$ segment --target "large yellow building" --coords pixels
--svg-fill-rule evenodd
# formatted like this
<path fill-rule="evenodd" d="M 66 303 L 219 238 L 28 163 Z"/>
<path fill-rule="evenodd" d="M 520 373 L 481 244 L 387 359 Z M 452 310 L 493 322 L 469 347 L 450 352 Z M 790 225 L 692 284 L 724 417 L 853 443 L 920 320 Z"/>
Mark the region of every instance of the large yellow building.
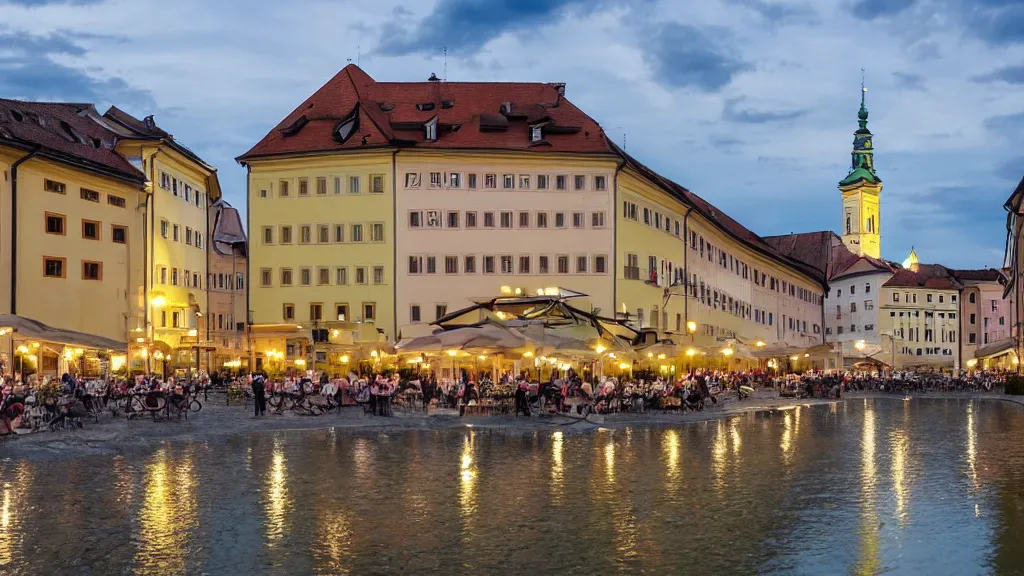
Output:
<path fill-rule="evenodd" d="M 842 239 L 850 251 L 859 256 L 864 255 L 877 259 L 881 258 L 881 245 L 880 198 L 882 183 L 875 171 L 873 155 L 873 136 L 867 126 L 869 114 L 865 104 L 864 96 L 866 89 L 862 87 L 861 105 L 858 113 L 859 127 L 855 134 L 851 171 L 839 184 L 843 205 Z"/>
<path fill-rule="evenodd" d="M 212 351 L 210 330 L 214 327 L 206 317 L 208 306 L 207 279 L 210 232 L 209 205 L 219 199 L 221 194 L 216 170 L 157 126 L 151 115 L 140 121 L 113 106 L 102 116 L 108 126 L 119 134 L 116 150 L 146 175 L 149 198 L 146 204 L 146 236 L 142 258 L 146 274 L 143 338 L 157 343 L 156 357 L 169 367 L 183 368 L 198 365 L 208 366 L 210 354 L 202 355 L 203 350 Z M 206 356 L 206 362 L 196 356 Z"/>
<path fill-rule="evenodd" d="M 104 127 L 96 110 L 91 105 L 24 102 L 0 99 L 0 231 L 0 269 L 4 269 L 4 281 L 0 283 L 0 311 L 27 317 L 55 327 L 97 335 L 126 344 L 130 331 L 141 325 L 143 310 L 143 271 L 141 259 L 145 190 L 143 173 L 115 151 L 116 135 Z"/>
<path fill-rule="evenodd" d="M 557 286 L 587 294 L 590 308 L 665 332 L 682 331 L 692 320 L 706 343 L 735 340 L 805 346 L 821 343 L 821 286 L 811 269 L 786 257 L 702 199 L 640 165 L 609 140 L 597 123 L 565 98 L 564 84 L 520 83 L 377 82 L 350 64 L 298 107 L 238 160 L 249 169 L 250 296 L 256 349 L 267 359 L 285 353 L 284 363 L 308 361 L 313 328 L 328 328 L 330 344 L 379 338 L 392 341 L 507 285 L 532 294 L 536 289 Z"/>

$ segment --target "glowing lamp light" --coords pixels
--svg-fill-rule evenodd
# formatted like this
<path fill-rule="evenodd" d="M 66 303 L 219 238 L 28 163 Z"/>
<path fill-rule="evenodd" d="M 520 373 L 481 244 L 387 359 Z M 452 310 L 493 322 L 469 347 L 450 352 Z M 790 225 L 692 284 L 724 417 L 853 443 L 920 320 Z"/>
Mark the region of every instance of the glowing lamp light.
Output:
<path fill-rule="evenodd" d="M 543 296 L 544 294 L 544 290 L 543 288 L 539 288 L 536 290 L 536 294 L 539 296 Z"/>
<path fill-rule="evenodd" d="M 971 359 L 966 362 L 967 366 L 972 368 L 977 365 L 977 359 Z"/>
<path fill-rule="evenodd" d="M 647 358 L 653 358 L 654 356 L 653 352 L 649 352 L 647 356 L 649 357 Z"/>
<path fill-rule="evenodd" d="M 726 348 L 722 350 L 722 354 L 726 356 L 730 356 L 733 355 L 734 351 L 730 348 Z"/>
<path fill-rule="evenodd" d="M 805 353 L 804 356 L 805 358 L 809 358 L 809 353 Z"/>
<path fill-rule="evenodd" d="M 303 328 L 303 326 L 301 325 L 297 325 L 296 328 L 298 330 L 302 330 Z"/>
<path fill-rule="evenodd" d="M 333 338 L 334 337 L 338 337 L 340 335 L 340 331 L 338 329 L 334 329 L 331 334 Z"/>
<path fill-rule="evenodd" d="M 143 358 L 146 358 L 148 355 L 148 350 L 144 348 L 143 348 L 139 351 L 139 355 Z"/>
<path fill-rule="evenodd" d="M 517 295 L 521 295 L 522 293 L 522 288 L 517 288 L 519 287 L 515 288 L 514 293 Z"/>
<path fill-rule="evenodd" d="M 605 346 L 599 344 L 595 347 L 595 351 L 599 354 L 603 353 L 606 349 Z"/>
<path fill-rule="evenodd" d="M 548 287 L 544 289 L 544 295 L 549 296 L 557 296 L 559 293 L 559 288 L 557 287 Z"/>
<path fill-rule="evenodd" d="M 759 340 L 759 341 L 756 342 L 755 346 L 758 347 L 763 347 L 766 345 L 765 342 Z"/>
<path fill-rule="evenodd" d="M 111 356 L 111 366 L 112 370 L 117 371 L 121 369 L 125 365 L 126 361 L 126 357 L 123 355 Z"/>
<path fill-rule="evenodd" d="M 71 360 L 73 357 L 73 351 L 70 349 L 65 349 L 64 352 L 64 356 L 65 360 Z"/>
<path fill-rule="evenodd" d="M 154 354 L 154 358 L 158 360 L 162 360 L 164 358 L 164 354 L 160 351 L 156 351 Z"/>
<path fill-rule="evenodd" d="M 623 370 L 627 370 L 629 368 L 629 364 L 623 362 L 619 364 L 619 368 Z"/>
<path fill-rule="evenodd" d="M 190 329 L 187 333 L 187 334 L 189 337 L 193 337 L 197 336 L 198 333 L 196 329 Z"/>
<path fill-rule="evenodd" d="M 447 353 L 448 356 L 453 357 L 457 355 L 457 351 L 455 350 L 448 350 Z"/>
<path fill-rule="evenodd" d="M 696 332 L 697 328 L 697 323 L 694 321 L 688 321 L 686 325 L 689 332 Z"/>
<path fill-rule="evenodd" d="M 512 294 L 512 288 L 509 286 L 501 286 L 500 289 L 500 293 L 504 295 L 508 295 Z"/>
<path fill-rule="evenodd" d="M 371 357 L 376 358 L 378 357 L 378 353 L 377 350 L 372 350 L 370 354 Z"/>
<path fill-rule="evenodd" d="M 84 352 L 85 351 L 81 348 L 77 348 L 74 350 L 74 354 L 77 355 L 82 355 Z"/>
<path fill-rule="evenodd" d="M 613 359 L 617 358 L 616 354 L 612 352 L 611 351 L 608 355 L 609 358 Z"/>
<path fill-rule="evenodd" d="M 166 297 L 158 295 L 151 298 L 150 303 L 153 307 L 160 308 L 165 306 L 167 302 Z"/>
<path fill-rule="evenodd" d="M 860 340 L 855 343 L 855 348 L 860 351 L 864 349 L 865 347 L 865 342 L 864 340 Z"/>
<path fill-rule="evenodd" d="M 523 353 L 523 357 L 528 358 L 533 357 L 533 352 L 528 351 Z"/>
<path fill-rule="evenodd" d="M 294 360 L 294 364 L 301 367 L 306 365 L 306 361 L 301 358 L 299 358 Z"/>
<path fill-rule="evenodd" d="M 32 345 L 33 348 L 38 348 L 40 347 L 40 343 L 38 342 L 33 342 Z"/>
<path fill-rule="evenodd" d="M 797 361 L 799 358 L 799 356 L 798 355 L 794 355 L 789 358 L 793 361 Z"/>
<path fill-rule="evenodd" d="M 145 340 L 145 338 L 140 337 L 136 339 L 137 344 L 138 343 L 143 343 Z"/>
<path fill-rule="evenodd" d="M 695 350 L 691 348 L 686 350 L 686 355 L 690 357 L 694 356 L 696 352 Z"/>
<path fill-rule="evenodd" d="M 347 355 L 342 355 L 340 358 L 340 362 L 344 364 L 349 363 L 350 359 L 351 358 Z"/>
<path fill-rule="evenodd" d="M 18 351 L 22 354 L 25 354 L 29 351 L 28 347 L 24 346 L 25 345 L 21 345 L 18 347 Z"/>
<path fill-rule="evenodd" d="M 659 360 L 663 360 L 666 358 L 666 354 L 659 354 L 658 357 Z"/>

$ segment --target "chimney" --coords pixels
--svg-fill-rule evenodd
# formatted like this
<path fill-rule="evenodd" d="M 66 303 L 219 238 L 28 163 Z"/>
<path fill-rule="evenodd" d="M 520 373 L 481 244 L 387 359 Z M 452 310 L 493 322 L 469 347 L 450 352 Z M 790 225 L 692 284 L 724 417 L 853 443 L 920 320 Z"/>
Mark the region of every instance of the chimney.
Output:
<path fill-rule="evenodd" d="M 154 130 L 156 126 L 153 115 L 147 115 L 143 121 L 148 130 Z"/>
<path fill-rule="evenodd" d="M 433 71 L 428 79 L 428 82 L 440 82 L 440 80 Z"/>

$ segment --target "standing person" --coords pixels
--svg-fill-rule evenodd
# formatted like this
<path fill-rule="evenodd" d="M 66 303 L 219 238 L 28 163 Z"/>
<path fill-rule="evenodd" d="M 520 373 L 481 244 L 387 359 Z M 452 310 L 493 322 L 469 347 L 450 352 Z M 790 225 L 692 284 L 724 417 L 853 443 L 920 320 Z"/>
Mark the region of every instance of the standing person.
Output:
<path fill-rule="evenodd" d="M 266 409 L 265 380 L 260 376 L 253 379 L 251 385 L 254 396 L 254 417 L 264 416 Z"/>

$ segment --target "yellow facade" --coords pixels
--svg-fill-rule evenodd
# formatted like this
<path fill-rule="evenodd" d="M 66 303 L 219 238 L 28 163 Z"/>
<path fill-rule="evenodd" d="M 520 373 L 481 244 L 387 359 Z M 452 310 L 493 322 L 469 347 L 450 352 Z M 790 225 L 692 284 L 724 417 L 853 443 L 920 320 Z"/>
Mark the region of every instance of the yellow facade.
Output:
<path fill-rule="evenodd" d="M 840 186 L 843 205 L 843 242 L 852 252 L 858 255 L 866 255 L 877 259 L 881 258 L 880 249 L 881 245 L 880 226 L 880 195 L 882 187 L 882 183 L 872 184 L 863 181 L 853 186 Z"/>
<path fill-rule="evenodd" d="M 151 340 L 163 342 L 171 349 L 187 346 L 207 339 L 207 253 L 209 241 L 208 205 L 219 197 L 220 191 L 215 170 L 190 158 L 163 141 L 120 140 L 117 151 L 139 165 L 149 180 L 145 187 L 151 192 L 146 227 L 150 230 L 148 252 L 145 256 L 149 290 L 147 306 L 148 333 Z M 173 358 L 187 364 L 193 361 L 185 358 Z"/>
<path fill-rule="evenodd" d="M 56 327 L 98 335 L 123 342 L 128 341 L 129 331 L 141 325 L 143 270 L 141 261 L 144 194 L 141 184 L 100 175 L 74 166 L 39 157 L 27 161 L 18 167 L 16 271 L 16 313 Z M 0 266 L 4 271 L 4 281 L 0 283 L 0 310 L 11 312 L 11 212 L 4 208 L 0 229 L 4 231 L 0 252 Z M 0 205 L 11 206 L 11 165 L 26 152 L 0 146 L 0 170 L 5 175 L 0 182 Z M 46 260 L 60 261 L 59 275 L 52 265 L 47 277 Z M 62 221 L 59 233 L 51 219 Z"/>
<path fill-rule="evenodd" d="M 350 330 L 358 324 L 372 324 L 393 340 L 395 332 L 394 301 L 394 156 L 391 151 L 372 152 L 249 161 L 248 203 L 250 301 L 254 325 L 294 324 L 303 326 L 307 333 L 315 321 L 320 327 Z"/>
<path fill-rule="evenodd" d="M 917 287 L 882 286 L 879 323 L 883 337 L 881 342 L 882 348 L 879 358 L 900 370 L 918 367 L 930 367 L 956 369 L 961 368 L 961 347 L 958 334 L 960 330 L 958 290 Z"/>
<path fill-rule="evenodd" d="M 753 345 L 783 343 L 793 346 L 809 347 L 822 342 L 821 313 L 822 289 L 812 278 L 789 265 L 752 249 L 641 175 L 627 168 L 618 175 L 616 310 L 643 327 L 680 335 L 675 338 L 677 344 L 713 347 L 734 339 Z"/>

